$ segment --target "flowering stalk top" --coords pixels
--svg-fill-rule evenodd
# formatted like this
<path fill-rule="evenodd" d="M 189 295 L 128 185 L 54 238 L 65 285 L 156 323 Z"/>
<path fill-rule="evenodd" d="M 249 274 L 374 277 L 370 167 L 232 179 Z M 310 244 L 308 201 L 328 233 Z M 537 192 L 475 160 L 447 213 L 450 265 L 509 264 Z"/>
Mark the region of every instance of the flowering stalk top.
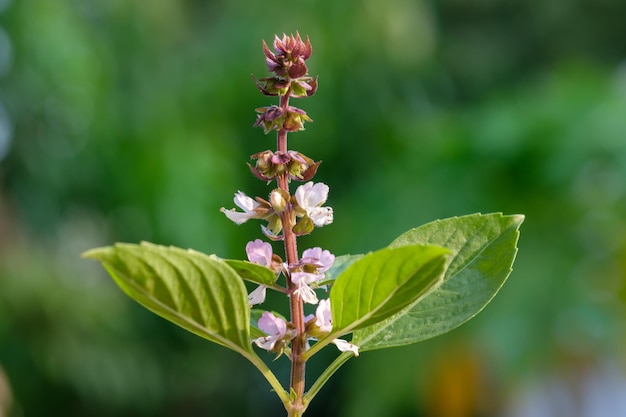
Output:
<path fill-rule="evenodd" d="M 306 60 L 311 56 L 312 48 L 308 37 L 304 40 L 298 35 L 275 37 L 272 49 L 263 41 L 263 49 L 268 69 L 274 75 L 253 80 L 263 95 L 280 97 L 279 103 L 256 109 L 257 117 L 253 127 L 262 127 L 265 134 L 276 132 L 276 151 L 266 150 L 250 155 L 255 165 L 247 164 L 251 172 L 256 178 L 267 182 L 276 181 L 276 188 L 272 189 L 266 198 L 248 196 L 240 191 L 235 194 L 234 203 L 241 211 L 221 209 L 223 213 L 238 225 L 253 219 L 262 220 L 261 231 L 270 240 L 283 242 L 286 258 L 284 263 L 273 253 L 271 244 L 258 239 L 247 243 L 246 252 L 249 262 L 272 269 L 276 276 L 284 275 L 285 287 L 260 285 L 249 294 L 248 300 L 251 306 L 262 304 L 265 300 L 268 287 L 289 294 L 290 321 L 286 321 L 270 312 L 264 312 L 258 322 L 259 329 L 267 334 L 252 340 L 257 347 L 279 354 L 288 353 L 292 363 L 291 388 L 296 394 L 297 402 L 301 402 L 304 391 L 304 355 L 312 339 L 331 330 L 329 300 L 319 300 L 316 291 L 336 257 L 328 251 L 318 247 L 304 250 L 299 258 L 296 241 L 297 237 L 311 233 L 316 228 L 331 224 L 334 220 L 332 208 L 324 205 L 328 199 L 329 188 L 326 184 L 312 181 L 321 162 L 287 148 L 287 133 L 303 130 L 305 122 L 313 122 L 305 111 L 289 104 L 290 98 L 310 97 L 317 91 L 318 80 L 308 75 Z M 334 339 L 333 343 L 342 351 L 349 351 L 358 356 L 358 348 L 343 339 Z M 305 317 L 303 311 L 303 303 L 318 304 L 316 320 Z M 291 193 L 290 184 L 293 180 L 303 182 Z"/>

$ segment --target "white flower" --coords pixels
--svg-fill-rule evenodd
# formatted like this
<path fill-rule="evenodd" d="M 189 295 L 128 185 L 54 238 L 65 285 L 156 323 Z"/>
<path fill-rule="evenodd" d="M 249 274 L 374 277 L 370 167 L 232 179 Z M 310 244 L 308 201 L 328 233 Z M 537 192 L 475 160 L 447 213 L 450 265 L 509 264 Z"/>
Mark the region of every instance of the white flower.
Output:
<path fill-rule="evenodd" d="M 240 212 L 235 211 L 235 209 L 227 210 L 222 207 L 220 211 L 224 213 L 227 217 L 238 225 L 244 223 L 251 218 L 257 218 L 259 217 L 255 211 L 260 205 L 259 203 L 250 197 L 249 197 L 239 190 L 235 195 L 234 199 L 234 203 L 244 211 Z"/>
<path fill-rule="evenodd" d="M 296 199 L 299 205 L 305 210 L 311 208 L 319 206 L 325 203 L 329 192 L 329 187 L 323 183 L 318 183 L 308 182 L 298 187 L 295 193 Z"/>
<path fill-rule="evenodd" d="M 339 350 L 343 352 L 349 351 L 353 352 L 354 356 L 359 356 L 359 352 L 358 351 L 359 347 L 345 340 L 341 339 L 335 339 L 331 342 L 336 345 Z"/>
<path fill-rule="evenodd" d="M 332 330 L 332 317 L 330 307 L 330 299 L 320 300 L 316 311 L 315 316 L 311 315 L 305 317 L 305 323 L 307 323 L 307 331 L 309 327 L 315 336 L 329 334 Z M 348 351 L 353 352 L 354 356 L 360 356 L 358 351 L 359 347 L 343 339 L 333 339 L 331 343 L 335 344 L 340 351 L 344 352 Z M 311 327 L 309 324 L 313 319 L 315 321 Z"/>
<path fill-rule="evenodd" d="M 316 207 L 307 211 L 307 214 L 313 222 L 315 226 L 320 227 L 327 225 L 332 223 L 334 219 L 333 210 L 331 207 Z"/>
<path fill-rule="evenodd" d="M 290 278 L 293 283 L 298 287 L 293 293 L 297 295 L 305 302 L 311 304 L 318 304 L 318 299 L 314 291 L 310 286 L 310 284 L 318 280 L 324 276 L 316 274 L 304 272 L 292 272 Z"/>
<path fill-rule="evenodd" d="M 331 267 L 336 257 L 327 250 L 323 250 L 319 247 L 315 247 L 304 251 L 301 259 L 297 265 L 299 269 L 291 273 L 290 281 L 298 287 L 294 292 L 305 302 L 311 304 L 318 304 L 318 299 L 314 291 L 310 286 L 317 287 L 314 284 L 324 278 L 324 273 Z"/>
<path fill-rule="evenodd" d="M 313 221 L 314 225 L 319 227 L 333 223 L 333 211 L 331 207 L 320 207 L 325 203 L 328 196 L 329 188 L 325 183 L 319 183 L 308 182 L 296 188 L 295 197 L 298 204 L 306 213 L 309 218 Z"/>
<path fill-rule="evenodd" d="M 332 329 L 332 317 L 330 309 L 330 299 L 326 299 L 320 301 L 315 314 L 316 323 L 320 331 L 324 333 L 330 333 Z"/>
<path fill-rule="evenodd" d="M 250 306 L 260 304 L 264 302 L 266 297 L 266 288 L 264 285 L 260 285 L 248 295 L 248 299 Z"/>

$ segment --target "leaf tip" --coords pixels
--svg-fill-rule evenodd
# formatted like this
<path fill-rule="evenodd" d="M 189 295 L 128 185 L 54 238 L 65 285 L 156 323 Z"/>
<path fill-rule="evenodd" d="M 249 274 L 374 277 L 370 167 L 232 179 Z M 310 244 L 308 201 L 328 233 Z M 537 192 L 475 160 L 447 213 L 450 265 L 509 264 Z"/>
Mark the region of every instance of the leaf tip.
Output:
<path fill-rule="evenodd" d="M 81 253 L 80 257 L 84 259 L 92 259 L 96 260 L 101 261 L 104 255 L 108 254 L 113 248 L 109 246 L 105 246 L 107 247 L 103 247 L 93 248 L 88 250 Z"/>
<path fill-rule="evenodd" d="M 511 220 L 512 218 L 512 223 L 517 227 L 515 228 L 519 228 L 524 221 L 525 219 L 525 215 L 523 214 L 515 214 L 510 216 Z"/>

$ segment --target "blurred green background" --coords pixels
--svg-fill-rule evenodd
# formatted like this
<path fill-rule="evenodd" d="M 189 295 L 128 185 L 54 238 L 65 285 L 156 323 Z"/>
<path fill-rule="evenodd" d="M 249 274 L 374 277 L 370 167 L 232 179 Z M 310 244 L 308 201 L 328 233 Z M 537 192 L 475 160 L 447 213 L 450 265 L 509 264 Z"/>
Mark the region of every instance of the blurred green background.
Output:
<path fill-rule="evenodd" d="M 440 218 L 477 212 L 526 213 L 515 270 L 495 300 L 474 320 L 445 336 L 408 347 L 366 353 L 344 366 L 312 403 L 309 416 L 376 417 L 614 417 L 626 415 L 626 29 L 626 2 L 617 0 L 439 0 L 278 1 L 126 0 L 0 0 L 0 416 L 281 416 L 283 408 L 253 367 L 234 353 L 195 337 L 146 311 L 124 296 L 96 263 L 79 259 L 81 251 L 117 241 L 147 241 L 193 248 L 228 258 L 244 258 L 244 243 L 260 236 L 257 222 L 234 227 L 218 210 L 232 206 L 232 194 L 265 195 L 269 189 L 250 175 L 245 164 L 251 154 L 274 147 L 274 137 L 252 127 L 256 108 L 275 102 L 257 92 L 249 74 L 267 75 L 260 43 L 284 32 L 310 35 L 314 51 L 308 63 L 311 75 L 319 75 L 320 91 L 312 98 L 295 102 L 316 121 L 290 137 L 290 147 L 323 162 L 316 178 L 332 187 L 328 203 L 335 209 L 335 223 L 301 239 L 300 248 L 320 245 L 338 255 L 378 249 L 409 228 Z M 309 366 L 310 379 L 336 354 L 331 349 Z M 287 376 L 286 359 L 274 362 L 282 379 Z"/>

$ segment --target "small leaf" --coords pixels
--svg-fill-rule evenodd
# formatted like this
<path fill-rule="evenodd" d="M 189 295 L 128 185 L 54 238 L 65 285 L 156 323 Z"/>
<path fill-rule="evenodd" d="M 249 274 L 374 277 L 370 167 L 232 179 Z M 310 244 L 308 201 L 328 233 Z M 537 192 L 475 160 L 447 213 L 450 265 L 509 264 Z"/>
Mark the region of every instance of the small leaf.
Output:
<path fill-rule="evenodd" d="M 459 326 L 480 312 L 496 294 L 510 274 L 517 250 L 516 245 L 519 235 L 519 228 L 524 219 L 523 215 L 504 216 L 500 214 L 472 215 L 436 221 L 411 230 L 397 238 L 389 247 L 396 248 L 418 243 L 441 245 L 452 250 L 452 256 L 442 284 L 419 301 L 384 321 L 354 333 L 352 342 L 360 346 L 362 351 L 398 346 L 414 343 L 443 334 Z"/>
<path fill-rule="evenodd" d="M 83 257 L 99 260 L 124 292 L 149 310 L 195 334 L 248 356 L 252 349 L 250 341 L 250 312 L 245 285 L 236 272 L 225 262 L 213 257 L 194 251 L 142 242 L 141 245 L 119 243 L 114 246 L 93 249 L 84 253 Z"/>
<path fill-rule="evenodd" d="M 318 283 L 319 286 L 327 285 L 332 284 L 335 279 L 347 268 L 353 263 L 359 259 L 363 258 L 364 254 L 360 254 L 356 255 L 347 255 L 337 256 L 332 266 L 325 274 L 325 278 Z"/>
<path fill-rule="evenodd" d="M 369 254 L 354 262 L 337 277 L 330 292 L 333 326 L 333 337 L 376 323 L 392 315 L 417 300 L 440 282 L 445 268 L 447 249 L 435 246 L 419 245 L 413 245 L 396 248 L 387 248 Z"/>
<path fill-rule="evenodd" d="M 252 309 L 251 312 L 251 339 L 255 339 L 259 337 L 265 337 L 266 333 L 261 330 L 258 326 L 258 321 L 262 315 L 265 310 L 257 309 Z"/>
<path fill-rule="evenodd" d="M 277 277 L 273 271 L 267 267 L 250 262 L 241 260 L 234 260 L 226 259 L 225 262 L 238 273 L 241 278 L 259 284 L 271 287 L 274 286 Z"/>

